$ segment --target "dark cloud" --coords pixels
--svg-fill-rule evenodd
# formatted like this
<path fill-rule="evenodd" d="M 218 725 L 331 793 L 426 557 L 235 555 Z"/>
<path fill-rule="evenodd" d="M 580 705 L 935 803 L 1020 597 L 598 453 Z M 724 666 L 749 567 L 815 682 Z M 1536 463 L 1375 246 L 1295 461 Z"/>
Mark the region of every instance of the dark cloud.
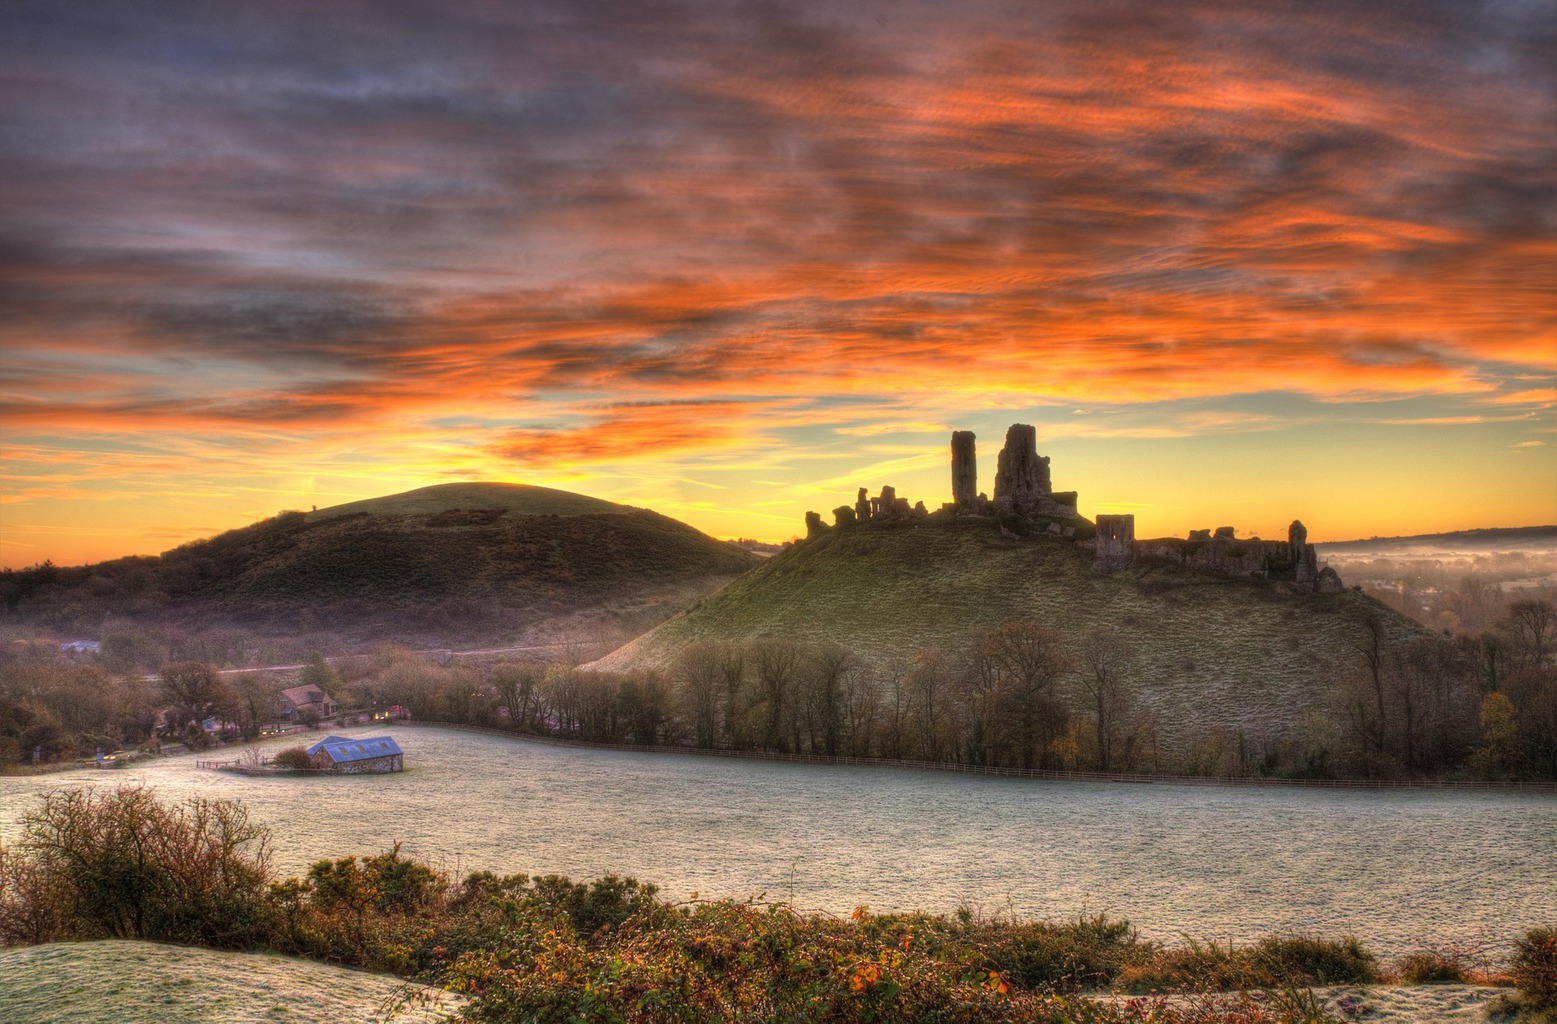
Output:
<path fill-rule="evenodd" d="M 403 417 L 465 394 L 474 402 L 595 390 L 665 400 L 657 430 L 716 443 L 706 431 L 675 432 L 685 398 L 946 387 L 986 374 L 1007 379 L 1017 358 L 1053 366 L 1052 385 L 1139 397 L 1238 390 L 1254 365 L 1317 394 L 1372 388 L 1463 388 L 1508 364 L 1549 371 L 1550 299 L 1541 299 L 1540 260 L 1552 257 L 1557 128 L 1557 13 L 1544 3 L 1009 2 L 779 3 L 200 3 L 10 2 L 0 16 L 0 298 L 8 312 L 0 340 L 16 353 L 147 355 L 182 418 L 358 422 L 377 403 Z M 140 417 L 147 409 L 105 375 L 82 400 L 83 413 Z M 1389 381 L 1370 354 L 1395 344 L 1425 354 Z M 237 360 L 264 369 L 264 385 L 236 386 L 204 368 Z M 273 380 L 296 378 L 296 404 L 274 393 Z"/>

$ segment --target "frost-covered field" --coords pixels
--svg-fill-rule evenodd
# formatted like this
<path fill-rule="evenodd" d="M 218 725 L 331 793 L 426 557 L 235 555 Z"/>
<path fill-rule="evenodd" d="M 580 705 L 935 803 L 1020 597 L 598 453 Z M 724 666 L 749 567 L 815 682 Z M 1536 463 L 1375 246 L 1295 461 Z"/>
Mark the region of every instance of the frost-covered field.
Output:
<path fill-rule="evenodd" d="M 802 765 L 564 748 L 424 726 L 390 730 L 406 751 L 407 771 L 400 775 L 326 778 L 248 778 L 196 770 L 192 756 L 169 758 L 114 772 L 83 771 L 0 781 L 0 840 L 14 842 L 22 813 L 37 794 L 60 785 L 145 782 L 172 799 L 196 794 L 239 799 L 274 832 L 277 870 L 300 874 L 316 859 L 380 852 L 399 841 L 405 853 L 455 873 L 477 869 L 590 878 L 613 872 L 659 883 L 668 895 L 775 899 L 845 915 L 855 906 L 950 913 L 965 903 L 985 913 L 1056 919 L 1103 911 L 1131 919 L 1151 938 L 1248 942 L 1276 931 L 1354 934 L 1385 958 L 1432 945 L 1483 948 L 1502 957 L 1515 934 L 1557 920 L 1557 798 L 1547 794 L 1428 791 L 1349 791 L 1043 782 L 896 769 Z"/>
<path fill-rule="evenodd" d="M 223 952 L 141 942 L 111 941 L 57 944 L 0 950 L 0 1006 L 7 1024 L 124 1024 L 128 1022 L 252 1024 L 354 1024 L 373 1021 L 424 1024 L 448 1019 L 459 1004 L 454 996 L 408 986 L 396 979 L 269 954 Z"/>

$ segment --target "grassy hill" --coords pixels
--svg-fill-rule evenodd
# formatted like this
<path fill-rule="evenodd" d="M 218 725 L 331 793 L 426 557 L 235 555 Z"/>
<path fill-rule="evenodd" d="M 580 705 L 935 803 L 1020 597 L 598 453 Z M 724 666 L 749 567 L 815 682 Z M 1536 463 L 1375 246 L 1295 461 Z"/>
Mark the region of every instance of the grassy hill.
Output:
<path fill-rule="evenodd" d="M 29 570 L 7 575 L 5 599 L 9 611 L 36 620 L 93 627 L 107 614 L 143 619 L 225 621 L 270 630 L 341 630 L 429 641 L 548 639 L 575 629 L 625 640 L 752 567 L 759 558 L 658 513 L 546 488 L 500 484 L 451 484 L 309 512 L 290 512 L 149 558 L 132 558 L 72 569 Z"/>
<path fill-rule="evenodd" d="M 1011 620 L 1034 620 L 1051 625 L 1074 643 L 1095 629 L 1116 635 L 1131 649 L 1140 703 L 1158 714 L 1164 738 L 1223 729 L 1270 735 L 1289 735 L 1306 713 L 1320 711 L 1327 683 L 1358 665 L 1362 617 L 1377 613 L 1394 639 L 1421 635 L 1422 627 L 1354 591 L 1330 596 L 1294 593 L 1286 583 L 1238 579 L 1174 566 L 1141 564 L 1109 577 L 1093 572 L 1090 554 L 1064 542 L 1007 539 L 984 524 L 932 524 L 898 530 L 865 528 L 827 534 L 778 555 L 731 585 L 593 664 L 602 670 L 671 669 L 680 650 L 698 641 L 737 644 L 765 635 L 809 644 L 839 643 L 877 666 L 933 649 L 955 658 L 981 633 Z"/>

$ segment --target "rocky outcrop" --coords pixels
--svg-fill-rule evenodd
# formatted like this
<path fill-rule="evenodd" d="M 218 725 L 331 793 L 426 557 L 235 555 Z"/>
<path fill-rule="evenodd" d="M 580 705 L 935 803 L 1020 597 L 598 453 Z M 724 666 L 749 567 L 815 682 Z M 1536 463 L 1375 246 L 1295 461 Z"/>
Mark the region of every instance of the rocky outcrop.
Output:
<path fill-rule="evenodd" d="M 1344 589 L 1344 585 L 1336 570 L 1329 566 L 1325 566 L 1318 574 L 1313 587 L 1314 592 L 1321 594 L 1340 594 Z"/>

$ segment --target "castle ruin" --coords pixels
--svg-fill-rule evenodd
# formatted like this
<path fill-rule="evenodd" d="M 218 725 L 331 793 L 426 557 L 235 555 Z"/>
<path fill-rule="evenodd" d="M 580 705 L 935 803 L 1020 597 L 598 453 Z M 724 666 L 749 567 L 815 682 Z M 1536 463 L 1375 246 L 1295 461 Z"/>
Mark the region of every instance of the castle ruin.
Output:
<path fill-rule="evenodd" d="M 993 499 L 977 491 L 976 435 L 971 431 L 953 431 L 950 446 L 952 499 L 932 515 L 921 501 L 912 505 L 887 485 L 873 498 L 865 487 L 859 488 L 854 505 L 834 509 L 834 525 L 828 528 L 817 513 L 806 512 L 807 540 L 860 525 L 917 525 L 923 522 L 992 522 L 1012 537 L 1039 535 L 1070 541 L 1092 553 L 1095 572 L 1113 574 L 1140 564 L 1170 564 L 1213 571 L 1226 575 L 1289 581 L 1295 589 L 1321 593 L 1339 593 L 1344 586 L 1333 568 L 1319 567 L 1315 547 L 1307 542 L 1307 529 L 1294 519 L 1284 542 L 1238 537 L 1232 526 L 1190 531 L 1187 538 L 1136 539 L 1133 514 L 1099 514 L 1095 524 L 1078 515 L 1078 493 L 1052 490 L 1049 457 L 1037 453 L 1035 426 L 1012 423 L 998 456 Z"/>

